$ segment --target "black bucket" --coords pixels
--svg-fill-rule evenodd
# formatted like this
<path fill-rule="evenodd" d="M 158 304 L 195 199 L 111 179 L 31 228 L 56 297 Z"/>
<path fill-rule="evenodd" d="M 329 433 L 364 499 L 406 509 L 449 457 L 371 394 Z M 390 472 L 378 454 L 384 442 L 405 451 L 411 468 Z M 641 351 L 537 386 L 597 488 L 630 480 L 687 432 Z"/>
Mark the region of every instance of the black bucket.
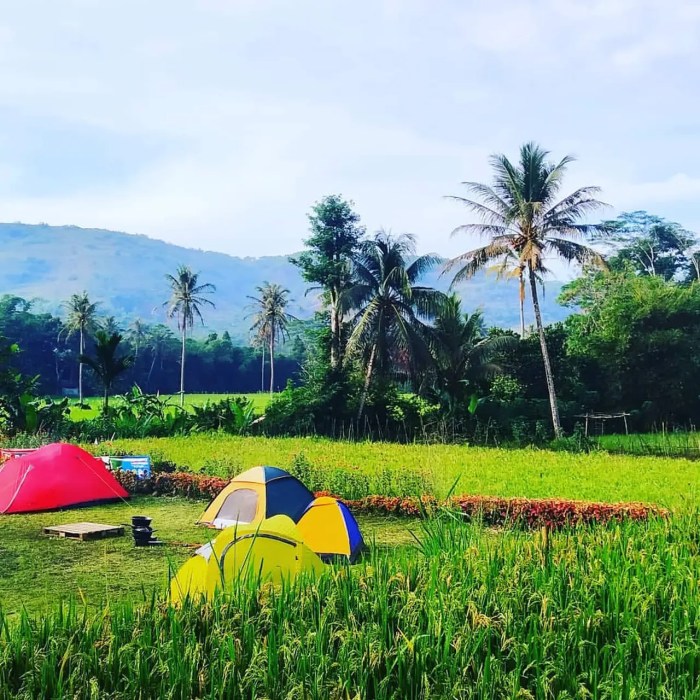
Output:
<path fill-rule="evenodd" d="M 153 538 L 153 532 L 152 528 L 148 527 L 134 527 L 132 531 L 133 532 L 134 542 L 136 546 L 149 546 Z"/>
<path fill-rule="evenodd" d="M 141 547 L 161 545 L 164 543 L 154 536 L 154 531 L 151 526 L 152 518 L 145 516 L 132 516 L 132 521 L 131 525 L 124 525 L 127 527 L 131 527 L 135 546 Z"/>

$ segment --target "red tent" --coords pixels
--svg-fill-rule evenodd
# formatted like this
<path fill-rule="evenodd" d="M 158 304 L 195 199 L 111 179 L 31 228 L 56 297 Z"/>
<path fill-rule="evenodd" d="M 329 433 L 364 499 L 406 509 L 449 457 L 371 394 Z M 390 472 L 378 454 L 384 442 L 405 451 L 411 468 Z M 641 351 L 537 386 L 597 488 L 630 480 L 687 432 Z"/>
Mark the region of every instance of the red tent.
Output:
<path fill-rule="evenodd" d="M 6 514 L 59 509 L 65 507 L 127 498 L 128 494 L 102 462 L 77 446 L 57 443 L 42 448 L 28 455 L 7 461 L 0 471 L 0 514 Z"/>

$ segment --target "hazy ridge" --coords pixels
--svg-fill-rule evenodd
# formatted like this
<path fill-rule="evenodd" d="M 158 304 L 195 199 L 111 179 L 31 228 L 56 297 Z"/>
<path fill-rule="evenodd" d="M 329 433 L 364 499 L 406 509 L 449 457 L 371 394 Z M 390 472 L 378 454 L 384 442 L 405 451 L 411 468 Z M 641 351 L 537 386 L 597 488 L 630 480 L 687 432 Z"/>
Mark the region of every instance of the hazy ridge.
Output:
<path fill-rule="evenodd" d="M 221 253 L 186 248 L 143 236 L 99 229 L 88 229 L 71 226 L 30 225 L 18 223 L 0 223 L 0 247 L 2 254 L 0 268 L 0 294 L 12 294 L 36 300 L 37 307 L 56 313 L 61 313 L 61 302 L 75 292 L 87 290 L 92 298 L 101 301 L 101 313 L 113 315 L 126 324 L 138 316 L 148 323 L 163 322 L 165 318 L 162 305 L 169 293 L 163 275 L 174 272 L 178 264 L 184 264 L 201 273 L 201 281 L 213 283 L 218 290 L 212 298 L 217 308 L 206 311 L 207 329 L 228 330 L 234 339 L 244 341 L 247 337 L 249 295 L 254 295 L 256 287 L 266 281 L 281 283 L 291 291 L 290 313 L 302 319 L 310 317 L 318 304 L 315 294 L 306 294 L 307 285 L 286 256 L 236 257 Z M 466 309 L 483 308 L 487 324 L 516 328 L 519 323 L 516 282 L 496 282 L 493 276 L 481 275 L 459 288 Z M 543 304 L 546 323 L 564 318 L 569 311 L 555 304 L 561 283 L 550 280 Z M 450 285 L 448 276 L 440 277 L 440 269 L 435 269 L 423 282 L 444 290 Z"/>

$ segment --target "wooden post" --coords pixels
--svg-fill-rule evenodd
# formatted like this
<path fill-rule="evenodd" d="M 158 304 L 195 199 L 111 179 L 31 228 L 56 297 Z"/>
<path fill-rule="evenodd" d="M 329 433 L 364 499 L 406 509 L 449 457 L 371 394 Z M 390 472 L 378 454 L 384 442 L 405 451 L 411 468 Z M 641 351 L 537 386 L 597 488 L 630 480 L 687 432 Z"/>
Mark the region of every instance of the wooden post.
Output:
<path fill-rule="evenodd" d="M 587 413 L 585 417 L 585 436 L 588 437 L 589 421 L 589 414 Z"/>
<path fill-rule="evenodd" d="M 625 427 L 625 434 L 627 435 L 629 434 L 628 429 L 628 425 L 626 416 L 628 415 L 625 413 L 623 413 L 623 419 Z"/>

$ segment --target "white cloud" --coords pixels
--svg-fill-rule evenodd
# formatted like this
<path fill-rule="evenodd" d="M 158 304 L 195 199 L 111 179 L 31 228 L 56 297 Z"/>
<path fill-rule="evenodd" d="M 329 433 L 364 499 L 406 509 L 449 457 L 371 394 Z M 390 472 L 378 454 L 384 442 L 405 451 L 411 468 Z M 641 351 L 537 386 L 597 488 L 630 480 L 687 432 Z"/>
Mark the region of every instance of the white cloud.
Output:
<path fill-rule="evenodd" d="M 635 206 L 667 205 L 675 202 L 692 201 L 700 199 L 700 177 L 691 177 L 684 173 L 677 173 L 663 180 L 652 182 L 629 183 L 613 185 L 618 203 L 624 208 Z"/>
<path fill-rule="evenodd" d="M 569 185 L 604 183 L 606 199 L 620 207 L 665 205 L 670 216 L 698 198 L 700 139 L 679 132 L 700 106 L 694 85 L 700 13 L 684 2 L 660 4 L 652 0 L 506 0 L 496 7 L 484 0 L 436 5 L 425 0 L 358 2 L 350 10 L 331 4 L 213 1 L 196 5 L 182 0 L 139 3 L 134 0 L 49 4 L 28 0 L 9 7 L 0 23 L 0 134 L 11 142 L 15 136 L 9 113 L 25 115 L 32 124 L 64 123 L 77 133 L 88 129 L 150 155 L 133 159 L 125 177 L 109 183 L 98 170 L 84 174 L 87 183 L 59 193 L 41 193 L 16 175 L 26 170 L 21 158 L 0 167 L 0 210 L 4 219 L 80 224 L 140 232 L 191 245 L 250 255 L 299 249 L 306 227 L 305 214 L 313 201 L 332 191 L 354 198 L 369 228 L 384 226 L 418 233 L 421 248 L 453 254 L 464 248 L 463 240 L 449 241 L 449 233 L 466 214 L 441 196 L 459 191 L 459 181 L 489 179 L 487 155 L 496 150 L 514 154 L 519 143 L 536 137 L 556 155 L 574 150 L 581 160 L 572 169 Z"/>

